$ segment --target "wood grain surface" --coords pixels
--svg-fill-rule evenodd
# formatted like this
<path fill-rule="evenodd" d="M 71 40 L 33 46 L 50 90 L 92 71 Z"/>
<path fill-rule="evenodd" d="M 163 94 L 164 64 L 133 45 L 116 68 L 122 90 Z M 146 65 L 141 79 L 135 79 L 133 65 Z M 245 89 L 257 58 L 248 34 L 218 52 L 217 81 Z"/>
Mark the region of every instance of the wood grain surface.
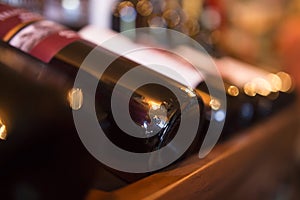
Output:
<path fill-rule="evenodd" d="M 91 190 L 87 196 L 86 200 L 97 200 L 108 199 L 125 200 L 142 199 L 146 200 L 159 199 L 262 199 L 275 199 L 278 190 L 286 180 L 293 176 L 295 165 L 295 151 L 299 130 L 299 126 L 298 105 L 293 105 L 247 130 L 238 134 L 231 139 L 217 145 L 209 155 L 203 159 L 199 159 L 196 154 L 182 161 L 177 163 L 169 168 L 118 190 L 109 193 L 96 190 Z"/>

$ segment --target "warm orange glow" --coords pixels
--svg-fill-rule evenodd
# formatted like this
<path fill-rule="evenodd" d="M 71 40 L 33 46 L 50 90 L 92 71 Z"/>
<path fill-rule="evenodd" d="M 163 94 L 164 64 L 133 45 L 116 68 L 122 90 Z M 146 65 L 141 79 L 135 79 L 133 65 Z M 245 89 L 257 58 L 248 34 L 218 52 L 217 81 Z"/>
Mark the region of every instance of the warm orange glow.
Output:
<path fill-rule="evenodd" d="M 197 95 L 201 97 L 203 101 L 209 103 L 211 100 L 211 96 L 210 95 L 206 93 L 201 91 L 202 90 L 196 90 L 196 93 L 199 94 Z"/>
<path fill-rule="evenodd" d="M 69 91 L 68 96 L 68 101 L 70 105 L 70 107 L 74 110 L 78 110 L 82 107 L 83 103 L 83 93 L 81 89 L 77 88 L 73 88 Z"/>
<path fill-rule="evenodd" d="M 254 86 L 255 84 L 255 89 L 256 93 L 261 95 L 264 96 L 268 96 L 272 91 L 272 89 L 270 83 L 266 80 L 262 78 L 256 78 L 253 80 Z"/>
<path fill-rule="evenodd" d="M 287 92 L 291 90 L 293 86 L 292 77 L 291 79 L 290 75 L 284 72 L 281 72 L 277 73 L 277 76 L 281 79 L 282 83 L 282 87 L 281 87 L 280 91 L 285 92 Z"/>
<path fill-rule="evenodd" d="M 181 28 L 184 33 L 191 36 L 198 34 L 200 30 L 200 28 L 199 24 L 197 20 L 195 20 L 188 18 L 190 19 L 186 19 L 183 24 Z"/>
<path fill-rule="evenodd" d="M 232 96 L 238 96 L 239 94 L 239 89 L 235 86 L 231 86 L 227 89 L 227 93 Z"/>
<path fill-rule="evenodd" d="M 143 16 L 148 16 L 152 13 L 153 9 L 153 7 L 152 3 L 148 0 L 141 0 L 139 1 L 138 2 L 136 8 L 138 13 Z"/>
<path fill-rule="evenodd" d="M 161 102 L 151 101 L 153 100 L 147 100 L 146 102 L 150 107 L 151 109 L 156 110 L 160 109 L 161 105 Z"/>
<path fill-rule="evenodd" d="M 221 106 L 221 104 L 219 100 L 212 98 L 209 104 L 213 110 L 219 110 Z"/>
<path fill-rule="evenodd" d="M 6 140 L 7 136 L 7 131 L 6 127 L 0 118 L 0 139 L 2 140 Z"/>
<path fill-rule="evenodd" d="M 271 87 L 271 91 L 273 92 L 277 92 L 281 90 L 282 86 L 282 82 L 279 76 L 275 74 L 268 74 L 266 78 L 269 83 L 270 83 Z"/>
<path fill-rule="evenodd" d="M 125 1 L 121 2 L 118 4 L 114 13 L 115 16 L 119 17 L 122 10 L 124 10 L 129 7 L 135 8 L 134 7 L 134 6 L 132 2 L 128 1 Z"/>
<path fill-rule="evenodd" d="M 244 87 L 244 93 L 248 95 L 249 96 L 255 96 L 256 94 L 256 89 L 255 89 L 256 87 L 254 83 L 250 82 L 249 82 L 245 84 Z"/>
<path fill-rule="evenodd" d="M 173 9 L 169 9 L 165 11 L 164 11 L 162 16 L 163 18 L 166 22 L 168 27 L 173 28 L 175 27 L 180 23 L 181 19 L 181 18 L 177 11 Z"/>
<path fill-rule="evenodd" d="M 189 88 L 182 88 L 180 89 L 187 93 L 189 97 L 196 97 L 196 95 L 193 89 Z"/>

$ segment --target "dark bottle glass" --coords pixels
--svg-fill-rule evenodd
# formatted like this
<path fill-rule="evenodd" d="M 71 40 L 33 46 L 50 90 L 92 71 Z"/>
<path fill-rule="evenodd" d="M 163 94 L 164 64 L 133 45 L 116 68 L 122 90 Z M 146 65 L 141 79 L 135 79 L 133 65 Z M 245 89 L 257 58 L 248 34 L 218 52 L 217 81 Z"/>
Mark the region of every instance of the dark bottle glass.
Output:
<path fill-rule="evenodd" d="M 138 153 L 146 153 L 161 149 L 163 147 L 170 148 L 171 153 L 178 154 L 178 159 L 185 151 L 178 153 L 176 148 L 167 146 L 175 136 L 182 119 L 180 117 L 184 115 L 189 119 L 193 119 L 199 115 L 203 119 L 203 103 L 200 97 L 196 96 L 193 91 L 185 86 L 162 75 L 146 68 L 140 68 L 138 79 L 131 79 L 132 82 L 145 79 L 149 79 L 160 84 L 156 84 L 150 83 L 142 86 L 137 89 L 127 84 L 118 84 L 118 80 L 126 73 L 135 68 L 138 64 L 126 58 L 117 56 L 113 53 L 103 48 L 98 47 L 96 53 L 98 63 L 103 60 L 112 59 L 113 61 L 104 72 L 99 82 L 96 94 L 89 94 L 89 91 L 82 91 L 83 97 L 90 98 L 95 98 L 95 105 L 97 117 L 100 124 L 106 135 L 112 143 L 125 150 Z M 82 39 L 75 33 L 59 25 L 52 22 L 41 20 L 32 20 L 34 21 L 28 22 L 13 34 L 8 30 L 10 38 L 6 40 L 8 44 L 41 60 L 48 65 L 35 66 L 38 75 L 45 75 L 42 77 L 47 77 L 51 73 L 63 74 L 63 81 L 68 80 L 64 87 L 60 88 L 66 92 L 73 91 L 72 85 L 81 64 L 88 55 L 95 47 L 95 45 Z M 126 97 L 123 95 L 128 93 L 132 94 L 129 102 L 129 108 L 130 116 L 119 113 L 122 119 L 131 117 L 135 124 L 141 127 L 138 134 L 148 137 L 142 138 L 134 137 L 127 134 L 119 128 L 114 119 L 111 106 L 111 98 L 113 90 L 116 86 L 120 87 L 122 92 L 117 93 L 120 103 Z M 4 23 L 8 23 L 8 19 L 13 18 L 20 18 L 20 13 L 14 14 L 14 8 L 10 8 L 5 10 L 5 6 L 0 4 L 0 11 L 5 12 Z M 91 84 L 88 81 L 97 79 L 97 73 L 89 71 L 83 71 L 86 77 L 84 84 Z M 23 69 L 18 69 L 32 78 L 44 80 L 35 73 L 26 73 L 28 67 Z M 11 60 L 6 57 L 2 57 L 3 62 L 9 66 L 14 68 L 16 60 Z M 201 127 L 206 120 L 198 121 L 199 127 L 197 131 L 202 134 Z M 195 143 L 201 142 L 196 138 L 187 138 Z M 183 102 L 180 104 L 178 99 L 174 93 L 178 94 Z M 159 132 L 152 137 L 147 135 L 153 132 Z M 199 112 L 195 113 L 196 107 L 200 107 Z M 55 81 L 49 81 L 48 83 L 56 85 Z"/>
<path fill-rule="evenodd" d="M 236 114 L 234 116 L 241 120 L 237 123 L 244 121 L 248 121 L 247 126 L 251 125 L 255 122 L 261 121 L 266 117 L 284 108 L 295 100 L 296 96 L 293 86 L 293 81 L 291 76 L 284 72 L 276 72 L 272 73 L 267 71 L 229 57 L 223 56 L 213 60 L 222 77 L 227 95 L 228 111 L 235 113 L 234 110 L 236 110 Z M 210 80 L 215 78 L 209 74 L 209 66 L 203 66 L 203 59 L 207 59 L 203 53 L 193 48 L 187 47 L 182 47 L 177 50 L 197 67 L 198 65 Z"/>
<path fill-rule="evenodd" d="M 227 104 L 228 108 L 226 124 L 231 123 L 231 127 L 236 127 L 239 123 L 243 127 L 248 127 L 254 122 L 261 120 L 280 109 L 295 99 L 295 93 L 291 91 L 281 91 L 277 90 L 266 92 L 269 94 L 260 94 L 249 90 L 249 84 L 251 87 L 253 80 L 261 78 L 266 79 L 267 71 L 258 73 L 256 77 L 250 78 L 249 83 L 236 83 L 236 76 L 245 77 L 245 80 L 248 79 L 248 73 L 252 74 L 259 70 L 254 67 L 247 68 L 245 63 L 233 61 L 233 59 L 225 57 L 224 52 L 220 52 L 214 41 L 214 31 L 218 29 L 224 22 L 222 10 L 222 5 L 218 2 L 213 0 L 199 1 L 178 0 L 168 1 L 129 1 L 123 0 L 118 3 L 114 13 L 112 27 L 115 31 L 126 31 L 132 27 L 123 27 L 119 24 L 125 23 L 124 20 L 130 13 L 122 12 L 130 7 L 130 10 L 134 10 L 136 14 L 134 23 L 135 28 L 146 27 L 159 27 L 173 29 L 184 33 L 192 38 L 200 44 L 212 57 L 217 58 L 216 62 L 221 64 L 224 60 L 226 65 L 232 65 L 230 73 L 226 73 L 222 76 L 227 94 Z M 163 36 L 157 35 L 153 35 L 152 40 L 157 44 L 166 46 L 169 48 L 177 48 L 178 45 L 186 45 L 177 41 L 173 41 Z M 201 66 L 201 59 L 197 60 L 198 56 L 203 57 L 202 52 L 192 54 L 187 52 L 185 56 L 195 61 L 191 64 L 197 65 L 202 69 L 204 74 L 206 69 Z M 275 72 L 272 76 L 278 76 L 275 78 L 283 78 L 281 82 L 290 82 L 289 75 L 283 72 Z M 239 90 L 239 94 L 235 96 L 228 93 L 228 89 Z M 236 71 L 243 71 L 244 68 L 245 73 L 237 75 Z M 228 126 L 224 126 L 233 131 L 239 130 Z M 199 85 L 199 89 L 203 90 L 203 83 Z M 211 80 L 215 79 L 212 75 L 208 74 Z M 231 64 L 225 60 L 232 60 Z M 172 16 L 171 21 L 167 16 Z M 176 52 L 182 55 L 182 52 L 178 51 Z M 261 91 L 266 89 L 257 89 Z M 230 71 L 225 69 L 222 71 Z M 246 94 L 249 92 L 253 94 Z M 239 121 L 235 120 L 237 117 Z"/>
<path fill-rule="evenodd" d="M 183 46 L 168 50 L 161 50 L 159 45 L 157 49 L 150 46 L 140 45 L 135 43 L 124 36 L 118 36 L 117 38 L 119 43 L 130 48 L 144 49 L 142 52 L 125 55 L 138 62 L 142 63 L 146 65 L 148 62 L 148 57 L 153 58 L 155 57 L 157 61 L 163 60 L 165 65 L 172 63 L 169 71 L 161 69 L 155 70 L 172 78 L 172 70 L 176 71 L 182 75 L 181 79 L 191 80 L 197 91 L 204 101 L 205 108 L 207 108 L 206 117 L 208 119 L 217 121 L 226 116 L 225 123 L 223 130 L 223 134 L 224 138 L 245 128 L 251 126 L 256 119 L 256 107 L 258 107 L 258 97 L 254 97 L 246 95 L 238 83 L 231 83 L 226 76 L 220 80 L 211 72 L 214 67 L 219 68 L 211 65 L 218 65 L 219 59 L 215 60 L 204 53 L 187 46 Z M 91 26 L 79 32 L 87 39 L 96 42 L 103 41 L 117 33 L 110 31 L 103 31 Z M 202 76 L 197 76 L 191 64 L 198 68 L 202 72 Z M 267 104 L 263 104 L 266 108 L 258 109 L 268 113 L 271 108 Z M 210 95 L 210 92 L 207 87 L 208 83 L 214 91 L 214 95 Z M 225 103 L 227 106 L 226 114 L 221 108 Z M 223 100 L 222 95 L 226 95 L 227 103 Z M 107 47 L 114 51 L 119 51 L 113 47 Z M 264 101 L 268 102 L 270 100 L 262 98 L 260 102 Z M 234 76 L 234 74 L 230 74 L 229 75 Z M 182 81 L 179 78 L 178 81 Z"/>
<path fill-rule="evenodd" d="M 63 199 L 68 198 L 71 194 L 76 199 L 82 199 L 86 193 L 91 188 L 96 188 L 108 191 L 124 186 L 127 182 L 111 172 L 91 155 L 84 147 L 78 136 L 73 120 L 72 113 L 72 101 L 67 97 L 73 84 L 73 80 L 64 74 L 53 70 L 46 64 L 0 41 L 0 53 L 1 88 L 3 92 L 0 94 L 1 126 L 5 125 L 5 132 L 1 133 L 0 136 L 3 140 L 0 145 L 1 163 L 1 168 L 6 172 L 0 182 L 5 195 L 15 195 L 18 184 L 29 184 L 29 187 L 40 195 L 42 199 Z M 40 167 L 44 168 L 36 175 L 35 170 Z"/>
<path fill-rule="evenodd" d="M 0 165 L 1 170 L 0 177 L 0 184 L 1 198 L 6 199 L 66 199 L 70 198 L 75 199 L 84 199 L 90 188 L 94 186 L 94 183 L 97 176 L 102 180 L 114 180 L 114 186 L 125 184 L 103 168 L 99 162 L 92 157 L 83 146 L 77 134 L 72 118 L 72 111 L 66 98 L 65 93 L 49 85 L 49 80 L 55 77 L 45 76 L 48 80 L 42 83 L 32 79 L 33 70 L 28 77 L 10 68 L 12 67 L 17 68 L 25 72 L 36 67 L 44 67 L 41 63 L 37 62 L 33 59 L 24 55 L 19 52 L 14 52 L 10 54 L 9 50 L 5 48 L 1 45 L 1 54 L 10 55 L 9 60 L 18 59 L 14 66 L 4 65 L 0 58 L 0 91 L 0 156 L 1 160 Z M 108 185 L 111 181 L 107 181 Z M 56 73 L 56 78 L 59 78 Z"/>

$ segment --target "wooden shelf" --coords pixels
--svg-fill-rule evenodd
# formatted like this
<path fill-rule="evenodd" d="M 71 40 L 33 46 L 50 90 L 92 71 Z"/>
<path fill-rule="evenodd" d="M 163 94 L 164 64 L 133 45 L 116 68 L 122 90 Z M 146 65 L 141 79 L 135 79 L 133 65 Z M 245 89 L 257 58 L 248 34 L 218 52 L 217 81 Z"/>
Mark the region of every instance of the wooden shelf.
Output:
<path fill-rule="evenodd" d="M 291 174 L 295 163 L 295 157 L 294 153 L 299 130 L 299 118 L 297 114 L 298 106 L 293 105 L 261 123 L 237 135 L 230 140 L 217 145 L 209 155 L 203 159 L 199 159 L 197 155 L 192 156 L 174 165 L 168 169 L 150 176 L 130 185 L 110 193 L 95 190 L 91 190 L 86 199 L 91 200 L 114 199 L 122 200 L 143 199 L 147 200 L 154 199 L 242 199 L 269 199 L 274 192 L 280 185 L 283 180 Z"/>

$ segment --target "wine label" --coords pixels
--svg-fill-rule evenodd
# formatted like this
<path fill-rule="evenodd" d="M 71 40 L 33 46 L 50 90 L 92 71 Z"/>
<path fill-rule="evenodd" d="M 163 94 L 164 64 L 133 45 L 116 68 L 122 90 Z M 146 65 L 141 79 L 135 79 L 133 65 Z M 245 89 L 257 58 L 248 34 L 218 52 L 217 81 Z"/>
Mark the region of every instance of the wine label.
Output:
<path fill-rule="evenodd" d="M 233 84 L 241 88 L 243 88 L 245 84 L 257 78 L 265 78 L 270 72 L 264 70 L 243 62 L 242 62 L 230 57 L 223 57 L 219 59 L 211 58 L 207 55 L 195 49 L 185 46 L 181 46 L 174 50 L 177 52 L 179 52 L 189 60 L 196 66 L 208 74 L 213 71 L 210 69 L 216 68 L 219 72 L 222 77 L 229 81 Z M 214 62 L 209 62 L 210 59 Z"/>
<path fill-rule="evenodd" d="M 81 30 L 79 33 L 84 39 L 88 40 L 117 54 L 121 55 L 142 65 L 168 77 L 184 85 L 188 85 L 194 88 L 201 82 L 204 80 L 203 75 L 191 64 L 180 54 L 160 48 L 157 48 L 149 46 L 140 45 L 133 42 L 124 36 L 115 32 L 110 30 L 100 29 L 96 28 L 92 26 L 89 26 Z"/>
<path fill-rule="evenodd" d="M 81 38 L 74 32 L 61 25 L 57 24 L 57 23 L 45 20 L 35 22 L 27 26 L 17 33 L 9 42 L 10 45 L 15 47 L 47 63 L 51 60 L 56 53 L 69 44 Z"/>
<path fill-rule="evenodd" d="M 39 42 L 36 46 L 29 51 L 30 54 L 35 57 L 47 63 L 62 49 L 66 46 L 76 41 L 81 39 L 77 33 L 73 31 L 69 30 L 62 30 L 58 32 L 51 35 L 47 37 L 43 40 Z"/>
<path fill-rule="evenodd" d="M 174 51 L 180 52 L 184 56 L 188 58 L 194 65 L 201 68 L 205 73 L 209 73 L 209 69 L 217 67 L 217 69 L 222 77 L 231 83 L 238 87 L 243 89 L 246 94 L 250 96 L 254 96 L 257 94 L 264 96 L 268 95 L 272 92 L 288 92 L 293 90 L 293 83 L 292 79 L 289 74 L 283 72 L 279 72 L 275 74 L 268 71 L 249 64 L 243 62 L 230 57 L 223 57 L 219 59 L 214 59 L 215 66 L 209 65 L 209 62 L 207 62 L 208 56 L 199 51 L 189 47 L 182 46 Z"/>
<path fill-rule="evenodd" d="M 42 18 L 43 17 L 38 14 L 32 13 L 20 8 L 13 8 L 0 3 L 0 39 L 6 42 L 10 40 L 18 31 L 30 23 L 34 22 L 35 21 L 41 20 Z"/>

